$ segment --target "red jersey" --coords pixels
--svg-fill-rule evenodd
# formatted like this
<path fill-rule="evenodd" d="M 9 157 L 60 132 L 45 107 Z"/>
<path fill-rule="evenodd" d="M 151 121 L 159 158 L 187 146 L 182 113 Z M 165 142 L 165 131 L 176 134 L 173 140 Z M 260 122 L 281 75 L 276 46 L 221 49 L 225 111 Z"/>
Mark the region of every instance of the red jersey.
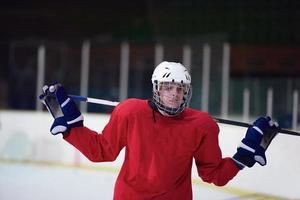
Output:
<path fill-rule="evenodd" d="M 239 169 L 231 158 L 222 158 L 221 151 L 218 142 L 218 136 L 219 130 L 218 126 L 208 113 L 186 108 L 180 115 L 173 117 L 167 117 L 162 115 L 158 112 L 154 112 L 146 100 L 130 99 L 119 104 L 112 113 L 108 123 L 100 134 L 85 127 L 80 127 L 71 129 L 70 133 L 64 135 L 64 139 L 70 143 L 83 153 L 88 159 L 95 162 L 112 161 L 116 159 L 121 149 L 125 147 L 125 159 L 119 174 L 115 185 L 114 196 L 114 200 L 138 200 L 155 199 L 159 200 L 180 199 L 192 199 L 192 192 L 191 173 L 193 158 L 195 161 L 199 176 L 206 182 L 220 186 L 224 185 L 238 173 Z"/>

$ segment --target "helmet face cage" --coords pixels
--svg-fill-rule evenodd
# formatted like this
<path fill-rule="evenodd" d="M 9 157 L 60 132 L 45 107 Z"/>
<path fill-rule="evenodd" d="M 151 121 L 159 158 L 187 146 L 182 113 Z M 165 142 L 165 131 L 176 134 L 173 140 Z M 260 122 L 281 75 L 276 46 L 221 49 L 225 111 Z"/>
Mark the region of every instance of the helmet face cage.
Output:
<path fill-rule="evenodd" d="M 164 104 L 164 103 L 161 98 L 161 94 L 160 92 L 162 87 L 170 87 L 171 84 L 175 85 L 174 84 L 174 82 L 159 82 L 157 81 L 153 83 L 153 98 L 154 102 L 158 108 L 160 110 L 166 113 L 167 115 L 172 116 L 178 115 L 180 113 L 187 107 L 191 98 L 192 91 L 191 88 L 190 84 L 177 83 L 177 87 L 181 89 L 179 90 L 183 90 L 183 96 L 180 103 L 178 107 L 170 107 Z"/>
<path fill-rule="evenodd" d="M 153 86 L 153 100 L 156 105 L 158 108 L 160 110 L 171 116 L 177 115 L 178 114 L 182 112 L 189 103 L 191 96 L 192 92 L 191 91 L 191 79 L 190 75 L 188 71 L 182 64 L 173 62 L 168 62 L 164 61 L 157 66 L 154 71 L 151 78 Z M 172 84 L 177 86 L 175 87 L 181 86 L 184 91 L 181 103 L 176 108 L 170 107 L 164 104 L 161 98 L 160 94 L 161 86 L 163 86 L 163 84 L 168 84 L 166 83 Z"/>

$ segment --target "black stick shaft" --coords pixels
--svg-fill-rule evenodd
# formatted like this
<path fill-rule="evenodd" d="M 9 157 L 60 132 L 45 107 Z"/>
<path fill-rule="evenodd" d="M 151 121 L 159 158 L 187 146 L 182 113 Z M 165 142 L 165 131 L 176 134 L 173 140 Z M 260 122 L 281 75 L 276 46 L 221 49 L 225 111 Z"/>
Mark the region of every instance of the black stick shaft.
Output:
<path fill-rule="evenodd" d="M 248 128 L 248 127 L 252 126 L 251 124 L 237 121 L 230 120 L 218 118 L 214 118 L 217 123 L 220 123 L 232 125 L 244 127 Z M 284 129 L 280 129 L 279 132 L 280 133 L 289 135 L 300 136 L 300 133 L 295 131 Z"/>
<path fill-rule="evenodd" d="M 69 95 L 69 97 L 76 101 L 83 101 L 89 103 L 99 104 L 106 105 L 116 106 L 119 102 L 114 102 L 106 100 L 100 99 L 91 98 L 87 97 L 73 95 Z M 232 125 L 244 127 L 246 127 L 246 128 L 251 126 L 252 125 L 247 123 L 236 121 L 230 120 L 218 118 L 214 118 L 217 123 L 220 123 Z M 289 135 L 300 136 L 300 132 L 293 131 L 285 129 L 280 129 L 279 132 L 280 133 Z"/>

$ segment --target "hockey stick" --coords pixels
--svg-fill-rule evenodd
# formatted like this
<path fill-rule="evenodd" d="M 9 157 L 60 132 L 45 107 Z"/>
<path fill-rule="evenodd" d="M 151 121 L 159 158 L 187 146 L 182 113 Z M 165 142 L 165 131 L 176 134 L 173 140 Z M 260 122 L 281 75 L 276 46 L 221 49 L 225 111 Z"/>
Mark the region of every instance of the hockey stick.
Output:
<path fill-rule="evenodd" d="M 70 98 L 76 101 L 81 101 L 89 103 L 99 104 L 101 105 L 116 106 L 120 103 L 119 102 L 115 102 L 107 100 L 93 98 L 80 96 L 73 95 L 69 95 Z"/>
<path fill-rule="evenodd" d="M 218 118 L 214 118 L 214 120 L 218 123 L 228 124 L 231 125 L 244 127 L 249 128 L 247 127 L 253 126 L 251 124 L 237 121 L 230 120 Z M 286 129 L 280 129 L 279 132 L 280 133 L 289 135 L 300 136 L 300 132 L 298 132 Z"/>
<path fill-rule="evenodd" d="M 99 99 L 87 97 L 73 95 L 69 95 L 70 98 L 76 101 L 81 101 L 89 103 L 99 104 L 101 105 L 116 106 L 120 103 L 119 102 L 109 101 L 110 100 Z M 231 125 L 244 127 L 249 128 L 247 127 L 253 126 L 251 124 L 237 121 L 230 120 L 218 118 L 214 118 L 214 120 L 218 123 L 228 124 Z M 298 132 L 286 129 L 281 129 L 280 128 L 279 133 L 296 136 L 300 136 L 300 132 Z"/>

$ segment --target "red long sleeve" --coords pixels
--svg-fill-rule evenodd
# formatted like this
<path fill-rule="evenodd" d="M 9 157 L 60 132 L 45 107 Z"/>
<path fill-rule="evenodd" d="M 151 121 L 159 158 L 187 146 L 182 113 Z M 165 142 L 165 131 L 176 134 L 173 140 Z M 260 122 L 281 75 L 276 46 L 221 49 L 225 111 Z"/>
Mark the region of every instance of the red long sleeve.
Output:
<path fill-rule="evenodd" d="M 228 183 L 239 171 L 239 169 L 231 158 L 222 158 L 222 154 L 219 146 L 218 137 L 219 129 L 217 125 L 210 116 L 206 115 L 206 120 L 202 120 L 201 126 L 201 130 L 203 133 L 203 142 L 201 142 L 197 150 L 194 155 L 195 161 L 197 168 L 199 176 L 201 177 L 203 181 L 214 184 L 218 186 L 222 186 Z"/>
<path fill-rule="evenodd" d="M 73 145 L 83 153 L 90 160 L 98 162 L 115 160 L 122 148 L 126 148 L 124 162 L 116 183 L 114 195 L 114 199 L 128 199 L 132 200 L 137 199 L 192 199 L 191 169 L 194 158 L 197 165 L 199 175 L 204 181 L 220 185 L 224 185 L 237 174 L 238 170 L 231 158 L 222 158 L 221 151 L 218 144 L 218 125 L 205 113 L 191 109 L 187 109 L 180 115 L 176 117 L 166 117 L 152 110 L 145 100 L 130 99 L 118 105 L 114 110 L 108 123 L 103 130 L 101 135 L 85 127 L 72 129 L 69 134 L 65 135 L 64 139 Z"/>
<path fill-rule="evenodd" d="M 126 144 L 126 123 L 127 123 L 125 119 L 119 120 L 122 116 L 118 113 L 118 109 L 116 108 L 110 119 L 109 123 L 106 126 L 102 132 L 102 134 L 98 134 L 98 133 L 86 127 L 80 127 L 71 129 L 70 133 L 64 136 L 64 139 L 70 143 L 74 146 L 80 151 L 90 160 L 96 162 L 108 161 L 112 161 L 116 159 L 118 155 L 121 150 Z"/>

